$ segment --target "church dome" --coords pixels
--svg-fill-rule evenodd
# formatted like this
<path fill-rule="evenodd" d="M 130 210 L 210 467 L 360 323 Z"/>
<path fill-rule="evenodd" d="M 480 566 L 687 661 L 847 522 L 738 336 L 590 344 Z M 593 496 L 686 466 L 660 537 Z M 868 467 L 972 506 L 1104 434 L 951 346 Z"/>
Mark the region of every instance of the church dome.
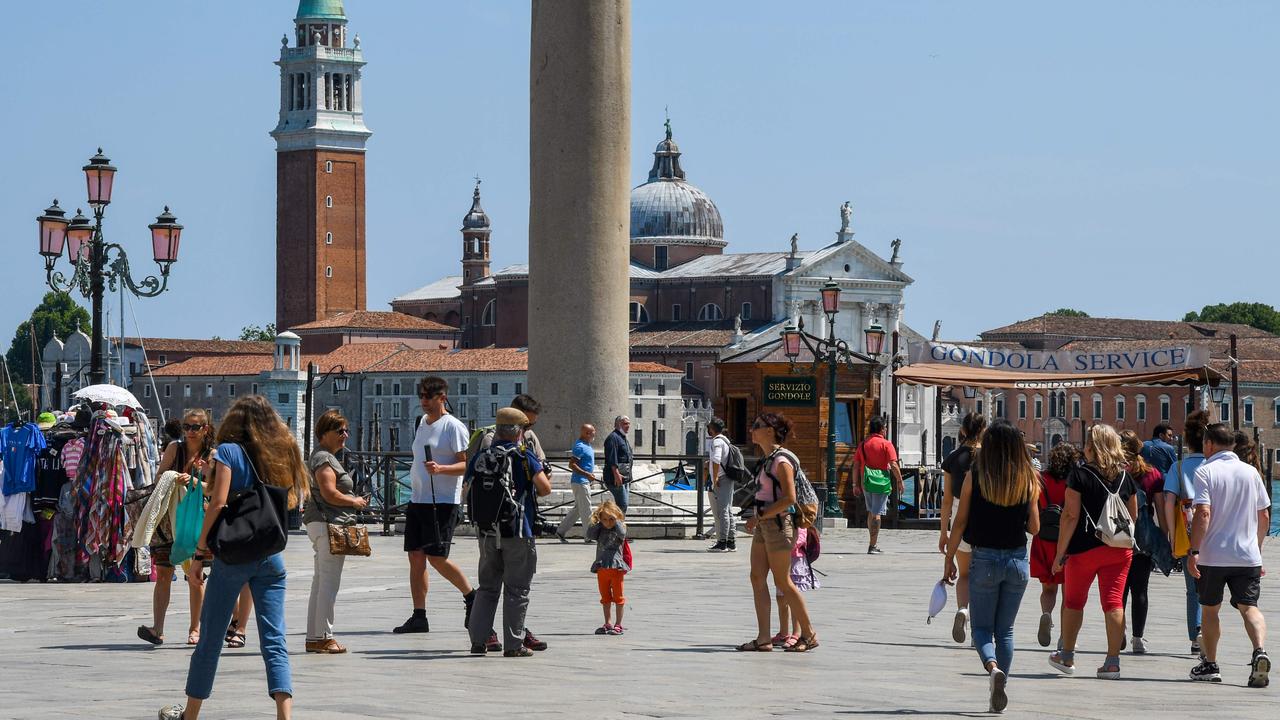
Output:
<path fill-rule="evenodd" d="M 490 221 L 482 207 L 480 201 L 480 194 L 479 183 L 477 180 L 477 184 L 473 193 L 473 204 L 470 210 L 464 217 L 462 230 L 488 230 L 490 227 Z"/>
<path fill-rule="evenodd" d="M 346 20 L 342 0 L 300 0 L 298 11 L 295 17 L 296 20 L 310 19 L 319 20 Z"/>
<path fill-rule="evenodd" d="M 681 153 L 673 139 L 670 124 L 668 120 L 665 139 L 658 144 L 654 153 L 655 160 L 647 182 L 633 189 L 630 200 L 630 237 L 633 244 L 656 245 L 695 245 L 721 247 L 725 245 L 721 215 L 713 201 L 700 189 L 687 182 L 679 161 Z"/>

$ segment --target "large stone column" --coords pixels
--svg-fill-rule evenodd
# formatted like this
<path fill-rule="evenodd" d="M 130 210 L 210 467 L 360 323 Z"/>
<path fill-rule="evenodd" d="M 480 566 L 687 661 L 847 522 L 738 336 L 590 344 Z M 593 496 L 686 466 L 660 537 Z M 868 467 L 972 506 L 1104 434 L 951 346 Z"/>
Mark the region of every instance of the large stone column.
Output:
<path fill-rule="evenodd" d="M 582 422 L 595 423 L 602 437 L 612 429 L 612 418 L 626 412 L 628 373 L 629 230 L 631 51 L 630 0 L 532 0 L 531 51 L 529 277 L 529 390 L 544 406 L 538 423 L 539 437 L 548 450 L 570 449 Z"/>

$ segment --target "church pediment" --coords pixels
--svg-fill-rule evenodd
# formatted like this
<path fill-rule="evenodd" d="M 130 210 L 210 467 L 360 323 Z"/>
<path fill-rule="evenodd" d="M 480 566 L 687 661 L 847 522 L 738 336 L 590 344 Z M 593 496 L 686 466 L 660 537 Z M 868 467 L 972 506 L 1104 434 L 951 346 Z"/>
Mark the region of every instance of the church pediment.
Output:
<path fill-rule="evenodd" d="M 788 273 L 792 277 L 837 277 L 860 280 L 900 283 L 905 285 L 913 283 L 913 279 L 896 266 L 883 259 L 856 241 L 849 240 L 842 243 L 831 245 L 808 256 L 800 266 Z"/>

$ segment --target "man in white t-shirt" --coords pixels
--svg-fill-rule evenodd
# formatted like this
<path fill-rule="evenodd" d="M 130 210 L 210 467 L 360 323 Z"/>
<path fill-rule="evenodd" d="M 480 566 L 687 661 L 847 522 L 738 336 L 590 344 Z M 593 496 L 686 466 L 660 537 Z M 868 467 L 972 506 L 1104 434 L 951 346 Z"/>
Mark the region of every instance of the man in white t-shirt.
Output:
<path fill-rule="evenodd" d="M 1195 510 L 1186 569 L 1197 581 L 1202 614 L 1203 639 L 1201 661 L 1190 673 L 1191 680 L 1222 682 L 1215 654 L 1221 634 L 1219 611 L 1226 587 L 1230 589 L 1230 603 L 1242 614 L 1247 634 L 1254 647 L 1248 686 L 1267 687 L 1270 661 L 1263 647 L 1265 639 L 1265 620 L 1259 608 L 1260 582 L 1263 573 L 1261 548 L 1269 528 L 1270 501 L 1260 475 L 1256 468 L 1240 460 L 1234 452 L 1234 432 L 1225 424 L 1217 423 L 1205 429 L 1204 452 L 1208 458 L 1195 473 L 1193 482 Z"/>
<path fill-rule="evenodd" d="M 724 465 L 729 455 L 729 440 L 724 434 L 724 421 L 718 418 L 714 418 L 707 424 L 708 444 L 707 482 L 711 488 L 714 524 L 715 544 L 708 549 L 709 552 L 731 552 L 736 550 L 735 523 L 732 515 L 733 507 L 734 482 L 724 474 Z"/>
<path fill-rule="evenodd" d="M 418 394 L 424 415 L 417 429 L 412 445 L 413 459 L 410 472 L 412 495 L 406 510 L 404 550 L 408 554 L 413 615 L 393 633 L 430 632 L 426 613 L 426 600 L 428 592 L 428 564 L 462 593 L 465 606 L 464 625 L 468 623 L 474 599 L 474 592 L 465 574 L 449 557 L 454 530 L 460 519 L 462 481 L 466 468 L 466 451 L 470 437 L 466 425 L 447 412 L 447 382 L 442 378 L 428 375 L 418 385 Z"/>

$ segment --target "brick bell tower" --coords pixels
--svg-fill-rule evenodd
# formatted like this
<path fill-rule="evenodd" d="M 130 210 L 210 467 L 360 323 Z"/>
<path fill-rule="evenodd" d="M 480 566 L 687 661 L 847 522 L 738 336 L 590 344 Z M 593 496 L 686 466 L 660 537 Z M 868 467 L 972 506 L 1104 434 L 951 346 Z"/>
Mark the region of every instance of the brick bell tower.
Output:
<path fill-rule="evenodd" d="M 358 36 L 347 46 L 347 21 L 341 0 L 300 0 L 295 25 L 294 47 L 285 35 L 280 54 L 281 83 L 279 123 L 271 133 L 277 144 L 277 247 L 276 326 L 279 331 L 344 312 L 366 309 L 365 224 L 365 144 L 371 133 L 363 122 L 361 73 L 364 64 Z"/>

